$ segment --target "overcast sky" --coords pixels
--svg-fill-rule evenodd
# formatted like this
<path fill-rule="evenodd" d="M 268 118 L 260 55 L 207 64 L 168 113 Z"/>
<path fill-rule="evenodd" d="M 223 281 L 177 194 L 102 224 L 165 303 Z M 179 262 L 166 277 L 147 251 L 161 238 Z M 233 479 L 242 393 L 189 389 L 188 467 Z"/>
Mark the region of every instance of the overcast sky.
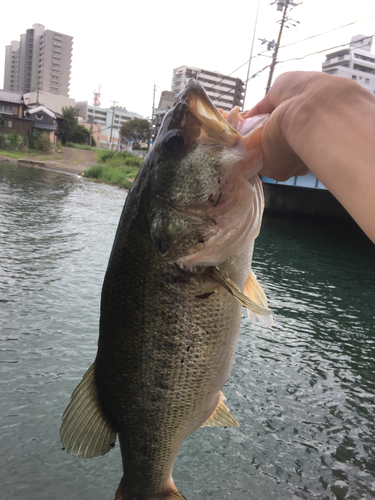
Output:
<path fill-rule="evenodd" d="M 74 37 L 70 95 L 76 101 L 87 100 L 92 104 L 93 92 L 101 84 L 101 106 L 111 106 L 113 100 L 125 107 L 146 117 L 151 115 L 154 84 L 157 90 L 155 102 L 157 108 L 161 90 L 170 90 L 173 68 L 183 65 L 194 66 L 246 79 L 257 8 L 258 0 L 217 1 L 193 0 L 186 1 L 170 0 L 127 2 L 81 2 L 69 0 L 56 4 L 46 0 L 35 0 L 32 4 L 25 0 L 19 0 L 16 4 L 16 13 L 3 22 L 0 31 L 0 86 L 3 88 L 5 47 L 37 22 L 49 29 Z M 332 46 L 349 43 L 351 36 L 358 34 L 370 36 L 375 34 L 375 0 L 357 0 L 351 3 L 335 0 L 305 0 L 290 11 L 290 17 L 301 24 L 284 30 L 280 46 L 294 44 L 280 49 L 278 60 L 285 61 L 319 51 L 323 52 L 303 59 L 280 63 L 275 72 L 275 77 L 282 72 L 293 70 L 320 70 L 326 54 Z M 253 56 L 266 49 L 257 38 L 277 39 L 281 14 L 269 0 L 261 0 Z M 249 82 L 245 108 L 248 109 L 263 97 L 269 73 L 268 68 Z M 264 55 L 252 59 L 250 71 L 251 75 L 265 67 L 272 60 Z M 302 42 L 301 40 L 327 31 L 331 32 Z M 359 21 L 345 28 L 335 29 L 356 21 Z"/>

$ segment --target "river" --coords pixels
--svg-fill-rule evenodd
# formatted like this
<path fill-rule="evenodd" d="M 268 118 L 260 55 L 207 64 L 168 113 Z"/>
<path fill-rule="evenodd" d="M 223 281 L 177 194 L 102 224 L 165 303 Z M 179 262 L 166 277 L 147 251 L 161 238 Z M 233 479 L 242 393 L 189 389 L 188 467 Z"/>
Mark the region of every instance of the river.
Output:
<path fill-rule="evenodd" d="M 203 428 L 185 440 L 176 462 L 173 476 L 177 486 L 188 500 L 216 500 L 367 499 L 375 497 L 375 327 L 374 308 L 375 286 L 375 247 L 360 233 L 346 223 L 301 221 L 266 217 L 256 244 L 253 268 L 268 297 L 275 321 L 272 328 L 250 324 L 244 310 L 237 352 L 230 379 L 224 390 L 230 409 L 241 425 L 238 429 Z M 63 451 L 59 438 L 61 416 L 75 387 L 93 360 L 96 352 L 101 287 L 118 220 L 127 192 L 114 187 L 87 181 L 77 176 L 4 164 L 0 166 L 0 457 L 0 500 L 112 500 L 121 476 L 121 460 L 118 446 L 106 456 L 90 460 L 77 459 Z"/>

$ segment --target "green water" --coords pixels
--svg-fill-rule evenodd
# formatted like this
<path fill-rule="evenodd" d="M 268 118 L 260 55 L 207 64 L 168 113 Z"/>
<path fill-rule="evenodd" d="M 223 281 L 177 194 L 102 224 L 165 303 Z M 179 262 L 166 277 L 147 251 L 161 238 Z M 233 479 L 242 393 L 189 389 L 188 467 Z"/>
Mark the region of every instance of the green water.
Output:
<path fill-rule="evenodd" d="M 276 323 L 271 329 L 249 323 L 244 311 L 236 357 L 229 382 L 224 389 L 230 407 L 241 426 L 237 429 L 200 429 L 184 442 L 174 468 L 174 480 L 188 500 L 347 499 L 375 498 L 375 346 L 374 341 L 375 247 L 348 223 L 329 223 L 265 218 L 254 256 L 254 270 L 267 293 Z M 2 164 L 0 174 L 0 500 L 112 500 L 121 476 L 121 461 L 118 446 L 106 456 L 91 460 L 80 460 L 62 451 L 58 433 L 62 415 L 72 391 L 95 356 L 98 331 L 100 290 L 118 220 L 127 193 L 123 190 L 86 181 L 78 177 Z"/>

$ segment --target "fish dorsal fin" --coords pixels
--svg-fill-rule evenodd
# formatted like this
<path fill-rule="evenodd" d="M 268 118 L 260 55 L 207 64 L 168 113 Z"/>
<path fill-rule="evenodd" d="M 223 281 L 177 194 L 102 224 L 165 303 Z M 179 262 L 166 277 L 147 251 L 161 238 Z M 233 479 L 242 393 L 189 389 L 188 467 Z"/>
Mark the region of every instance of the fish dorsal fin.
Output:
<path fill-rule="evenodd" d="M 61 442 L 67 451 L 77 457 L 82 458 L 89 458 L 104 455 L 114 447 L 117 433 L 102 412 L 100 405 L 94 377 L 95 365 L 94 363 L 85 374 L 77 387 L 72 394 L 70 402 L 63 415 L 63 422 L 60 429 Z"/>
<path fill-rule="evenodd" d="M 267 298 L 262 288 L 258 282 L 254 273 L 251 270 L 246 282 L 244 290 L 244 295 L 250 299 L 253 302 L 268 310 Z M 268 316 L 261 315 L 249 309 L 248 308 L 247 313 L 249 319 L 254 322 L 258 321 L 266 326 L 272 326 L 273 322 L 272 314 L 266 315 Z"/>
<path fill-rule="evenodd" d="M 226 399 L 222 392 L 220 392 L 219 402 L 214 411 L 208 419 L 203 423 L 201 427 L 215 427 L 213 426 L 222 427 L 240 427 L 237 421 L 230 412 L 224 401 Z"/>
<path fill-rule="evenodd" d="M 249 297 L 241 292 L 236 284 L 230 279 L 225 277 L 221 272 L 218 267 L 211 267 L 211 276 L 217 281 L 231 294 L 246 308 L 257 316 L 271 316 L 271 313 L 266 304 L 260 304 L 253 300 L 252 297 Z M 255 278 L 256 285 L 261 289 L 259 285 Z M 263 290 L 262 292 L 265 297 Z M 272 325 L 272 319 L 271 322 Z"/>

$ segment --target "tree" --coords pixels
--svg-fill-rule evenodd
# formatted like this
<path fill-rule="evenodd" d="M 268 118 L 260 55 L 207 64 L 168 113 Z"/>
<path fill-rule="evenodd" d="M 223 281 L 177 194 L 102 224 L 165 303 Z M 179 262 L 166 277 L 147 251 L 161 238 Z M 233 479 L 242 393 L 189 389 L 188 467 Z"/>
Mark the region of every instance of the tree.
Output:
<path fill-rule="evenodd" d="M 72 138 L 72 141 L 79 144 L 89 144 L 90 142 L 90 131 L 82 125 L 77 124 L 75 130 L 74 134 Z"/>
<path fill-rule="evenodd" d="M 76 129 L 78 123 L 75 115 L 75 111 L 74 107 L 70 106 L 71 107 L 63 107 L 62 110 L 63 120 L 59 131 L 62 138 L 62 141 L 65 145 L 68 141 L 72 141 L 75 133 Z"/>
<path fill-rule="evenodd" d="M 123 124 L 120 130 L 121 136 L 130 139 L 134 139 L 134 145 L 140 147 L 141 143 L 145 142 L 148 144 L 150 136 L 150 124 L 148 120 L 138 118 L 134 118 Z"/>

